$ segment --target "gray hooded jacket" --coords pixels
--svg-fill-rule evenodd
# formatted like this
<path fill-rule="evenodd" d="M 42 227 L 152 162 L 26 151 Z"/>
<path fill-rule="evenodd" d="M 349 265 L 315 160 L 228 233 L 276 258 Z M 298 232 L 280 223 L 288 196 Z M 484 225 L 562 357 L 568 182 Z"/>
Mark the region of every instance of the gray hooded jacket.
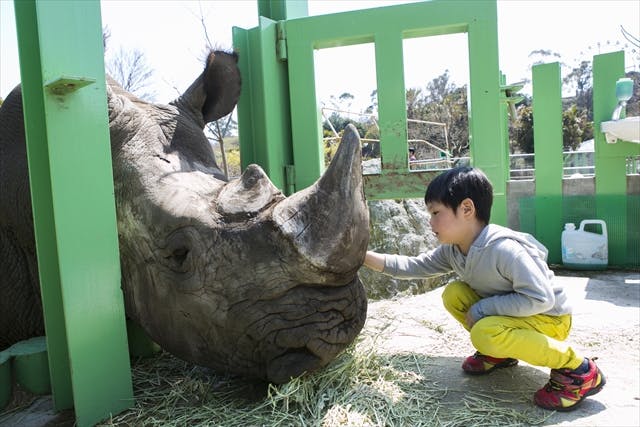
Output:
<path fill-rule="evenodd" d="M 432 250 L 414 257 L 395 255 L 386 255 L 383 273 L 398 278 L 419 278 L 453 271 L 477 293 L 482 299 L 471 307 L 471 315 L 475 321 L 487 316 L 495 315 L 523 317 L 539 314 L 556 315 L 571 314 L 571 307 L 562 286 L 554 282 L 554 273 L 547 267 L 546 258 L 548 250 L 530 235 L 522 233 L 494 224 L 490 224 L 484 228 L 474 241 L 467 255 L 463 255 L 456 245 L 443 244 Z"/>

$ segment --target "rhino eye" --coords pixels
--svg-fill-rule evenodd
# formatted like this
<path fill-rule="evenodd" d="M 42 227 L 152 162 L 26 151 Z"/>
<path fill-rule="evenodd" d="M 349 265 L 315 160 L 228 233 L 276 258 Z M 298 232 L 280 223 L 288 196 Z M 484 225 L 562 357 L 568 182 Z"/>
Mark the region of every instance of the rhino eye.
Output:
<path fill-rule="evenodd" d="M 167 240 L 164 250 L 163 258 L 165 259 L 165 265 L 171 270 L 177 273 L 185 273 L 191 269 L 191 257 L 193 256 L 191 253 L 191 242 L 189 230 L 183 229 L 172 234 Z"/>
<path fill-rule="evenodd" d="M 185 247 L 181 247 L 173 250 L 171 257 L 172 261 L 176 264 L 177 267 L 182 267 L 189 253 L 189 249 Z"/>

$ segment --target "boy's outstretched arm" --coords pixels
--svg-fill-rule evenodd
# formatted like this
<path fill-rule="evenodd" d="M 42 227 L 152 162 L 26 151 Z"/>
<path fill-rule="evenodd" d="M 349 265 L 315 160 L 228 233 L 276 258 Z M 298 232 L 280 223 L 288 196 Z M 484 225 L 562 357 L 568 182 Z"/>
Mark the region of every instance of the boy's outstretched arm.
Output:
<path fill-rule="evenodd" d="M 384 269 L 385 255 L 381 254 L 371 251 L 367 251 L 364 261 L 364 265 L 369 268 L 373 270 L 381 273 Z"/>

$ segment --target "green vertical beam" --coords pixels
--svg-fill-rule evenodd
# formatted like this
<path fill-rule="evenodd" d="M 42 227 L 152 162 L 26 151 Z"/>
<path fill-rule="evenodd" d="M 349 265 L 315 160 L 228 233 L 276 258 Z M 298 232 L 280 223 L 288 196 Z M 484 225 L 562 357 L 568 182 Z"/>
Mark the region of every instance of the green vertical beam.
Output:
<path fill-rule="evenodd" d="M 36 11 L 33 2 L 15 1 L 16 28 L 18 39 L 24 114 L 26 131 L 32 202 L 37 249 L 39 257 L 39 271 L 42 299 L 46 317 L 46 326 L 51 384 L 55 407 L 59 410 L 73 407 L 73 394 L 71 381 L 62 296 L 59 280 L 59 269 L 52 195 L 49 189 L 50 183 L 50 173 L 49 156 L 46 146 L 42 147 L 47 137 L 44 124 L 45 108 L 42 92 L 42 66 L 39 55 L 40 47 L 39 42 Z M 40 141 L 40 147 L 35 146 Z"/>
<path fill-rule="evenodd" d="M 494 191 L 494 200 L 491 217 L 493 223 L 507 225 L 507 209 L 506 186 L 509 177 L 508 144 L 501 137 L 500 84 L 497 25 L 497 6 L 495 1 L 478 1 L 473 3 L 475 18 L 468 21 L 468 39 L 470 78 L 470 97 L 469 132 L 471 140 L 471 157 L 474 166 L 483 170 L 492 182 Z"/>
<path fill-rule="evenodd" d="M 604 134 L 600 130 L 601 122 L 610 120 L 617 103 L 615 86 L 618 79 L 624 76 L 624 51 L 593 56 L 593 99 L 595 152 L 596 216 L 608 223 L 609 245 L 609 265 L 625 265 L 628 259 L 627 254 L 629 238 L 628 225 L 629 221 L 637 221 L 637 212 L 631 219 L 628 214 L 627 194 L 626 157 L 640 155 L 640 145 L 619 140 L 614 144 L 607 144 Z"/>
<path fill-rule="evenodd" d="M 596 130 L 594 137 L 595 141 L 596 192 L 596 194 L 626 194 L 626 157 L 629 153 L 628 143 L 619 142 L 615 144 L 607 144 L 604 134 L 600 130 L 600 122 L 610 120 L 617 103 L 615 85 L 618 78 L 624 77 L 624 52 L 618 52 L 594 56 L 593 65 L 593 100 L 594 126 Z"/>
<path fill-rule="evenodd" d="M 279 61 L 276 55 L 276 50 L 278 26 L 276 22 L 260 16 L 258 27 L 249 30 L 233 27 L 234 48 L 239 52 L 239 65 L 243 78 L 243 88 L 238 105 L 239 128 L 242 168 L 252 163 L 260 164 L 275 185 L 287 194 L 291 193 L 286 176 L 286 166 L 292 164 L 292 157 L 287 66 L 285 62 Z"/>
<path fill-rule="evenodd" d="M 276 21 L 277 21 L 308 16 L 308 5 L 307 0 L 258 0 L 258 15 Z"/>
<path fill-rule="evenodd" d="M 378 104 L 382 165 L 382 174 L 394 173 L 399 170 L 404 172 L 407 168 L 408 150 L 407 131 L 406 94 L 404 75 L 403 44 L 402 32 L 396 30 L 388 30 L 382 25 L 379 31 L 375 33 L 375 55 Z"/>
<path fill-rule="evenodd" d="M 239 67 L 243 76 L 243 88 L 238 105 L 238 115 L 242 169 L 252 163 L 259 164 L 269 176 L 274 184 L 288 195 L 294 191 L 293 155 L 289 99 L 289 78 L 286 60 L 287 54 L 287 41 L 283 22 L 275 22 L 308 15 L 307 0 L 258 0 L 259 26 L 249 30 L 233 27 L 233 46 L 240 53 Z M 299 152 L 298 157 L 304 157 Z"/>
<path fill-rule="evenodd" d="M 305 31 L 304 27 L 298 27 L 290 25 L 291 21 L 287 21 L 286 25 L 287 37 L 288 61 L 291 114 L 291 125 L 294 169 L 295 191 L 300 190 L 314 183 L 324 171 L 324 151 L 321 143 L 322 139 L 322 130 L 320 121 L 315 82 L 314 56 L 313 43 L 303 35 Z M 313 28 L 312 20 L 308 28 Z"/>
<path fill-rule="evenodd" d="M 535 204 L 536 238 L 549 249 L 548 261 L 552 263 L 562 262 L 560 238 L 563 229 L 561 204 L 562 196 L 563 166 L 562 111 L 560 66 L 558 62 L 534 66 L 532 71 L 533 85 L 533 109 L 534 119 L 533 128 L 534 134 L 535 184 L 536 200 Z"/>
<path fill-rule="evenodd" d="M 107 113 L 99 1 L 59 2 L 21 0 L 15 2 L 31 186 L 37 251 L 54 400 L 57 410 L 75 406 L 76 421 L 79 426 L 91 425 L 130 406 L 133 402 L 122 293 L 120 287 L 120 272 Z"/>

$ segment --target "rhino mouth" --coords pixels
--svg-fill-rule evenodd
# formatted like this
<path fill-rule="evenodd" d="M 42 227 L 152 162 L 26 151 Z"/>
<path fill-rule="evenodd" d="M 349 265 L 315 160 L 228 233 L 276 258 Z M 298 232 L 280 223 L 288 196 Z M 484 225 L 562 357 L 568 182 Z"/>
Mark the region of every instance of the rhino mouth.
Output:
<path fill-rule="evenodd" d="M 283 383 L 296 376 L 315 371 L 329 363 L 347 346 L 352 342 L 364 325 L 367 307 L 364 288 L 357 276 L 346 285 L 329 288 L 325 285 L 306 285 L 295 287 L 277 301 L 261 301 L 253 306 L 251 310 L 263 313 L 260 318 L 247 318 L 247 311 L 242 309 L 248 324 L 242 337 L 237 343 L 235 354 L 239 355 L 253 352 L 259 359 L 264 361 L 257 376 L 264 378 L 275 383 Z"/>

